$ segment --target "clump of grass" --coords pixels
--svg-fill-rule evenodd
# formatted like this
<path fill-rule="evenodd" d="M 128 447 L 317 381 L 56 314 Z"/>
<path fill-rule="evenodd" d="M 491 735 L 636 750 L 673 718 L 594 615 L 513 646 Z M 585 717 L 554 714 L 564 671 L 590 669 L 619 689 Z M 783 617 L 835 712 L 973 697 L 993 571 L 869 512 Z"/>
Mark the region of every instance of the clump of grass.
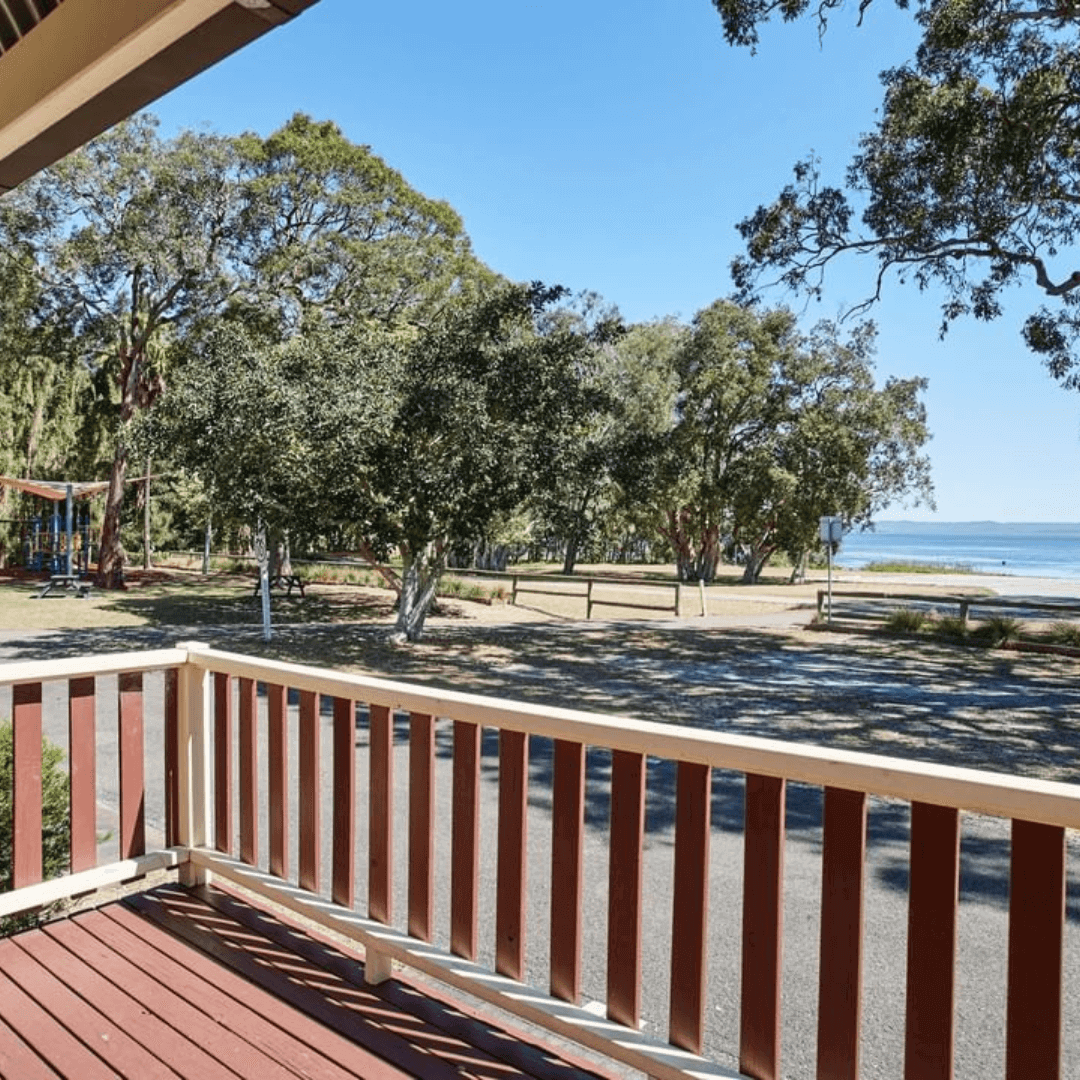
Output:
<path fill-rule="evenodd" d="M 997 647 L 1009 642 L 1018 640 L 1022 636 L 1023 624 L 1021 620 L 1005 615 L 994 615 L 980 621 L 978 626 L 971 634 L 972 639 L 990 647 Z"/>
<path fill-rule="evenodd" d="M 1080 624 L 1063 620 L 1059 620 L 1052 623 L 1045 635 L 1045 639 L 1050 643 L 1075 648 L 1080 648 Z"/>
<path fill-rule="evenodd" d="M 871 572 L 894 573 L 916 573 L 933 574 L 937 573 L 958 574 L 969 574 L 973 573 L 972 567 L 968 564 L 924 562 L 916 561 L 879 561 L 870 563 L 861 569 Z"/>
<path fill-rule="evenodd" d="M 507 589 L 502 584 L 490 586 L 467 581 L 454 577 L 444 577 L 440 583 L 438 594 L 445 597 L 450 597 L 482 603 L 490 603 L 496 600 L 503 601 L 508 597 Z"/>
<path fill-rule="evenodd" d="M 884 627 L 887 632 L 898 634 L 914 634 L 920 632 L 927 620 L 926 613 L 920 610 L 908 607 L 901 607 L 890 612 L 885 621 Z"/>
<path fill-rule="evenodd" d="M 968 626 L 965 620 L 958 616 L 944 616 L 934 620 L 931 629 L 933 634 L 943 640 L 958 642 L 966 641 L 968 634 Z"/>

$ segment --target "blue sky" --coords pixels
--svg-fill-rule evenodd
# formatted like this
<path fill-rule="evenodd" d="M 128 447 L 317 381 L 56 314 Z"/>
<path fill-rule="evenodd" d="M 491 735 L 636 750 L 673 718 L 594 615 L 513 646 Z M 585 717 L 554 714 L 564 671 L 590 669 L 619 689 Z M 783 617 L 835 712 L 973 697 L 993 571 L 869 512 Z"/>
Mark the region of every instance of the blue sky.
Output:
<path fill-rule="evenodd" d="M 838 179 L 880 99 L 878 71 L 909 56 L 915 39 L 909 19 L 882 1 L 869 10 L 864 28 L 854 29 L 852 13 L 841 14 L 820 47 L 812 22 L 769 28 L 757 56 L 727 47 L 709 0 L 461 0 L 457 4 L 420 0 L 397 4 L 323 0 L 304 14 L 155 104 L 167 135 L 182 127 L 269 133 L 297 110 L 337 122 L 351 140 L 367 144 L 426 195 L 447 200 L 461 213 L 478 256 L 509 278 L 541 280 L 598 292 L 633 322 L 673 314 L 684 318 L 732 289 L 727 266 L 740 247 L 735 224 L 787 182 L 793 161 L 814 150 Z M 874 313 L 880 329 L 878 375 L 926 375 L 938 513 L 894 507 L 883 516 L 941 520 L 1080 521 L 1080 395 L 1059 389 L 1022 345 L 1017 332 L 1031 296 L 1018 295 L 1006 318 L 992 325 L 958 325 L 942 343 L 935 297 L 892 282 Z M 869 267 L 848 265 L 828 280 L 824 299 L 807 310 L 805 321 L 834 316 L 863 295 Z"/>

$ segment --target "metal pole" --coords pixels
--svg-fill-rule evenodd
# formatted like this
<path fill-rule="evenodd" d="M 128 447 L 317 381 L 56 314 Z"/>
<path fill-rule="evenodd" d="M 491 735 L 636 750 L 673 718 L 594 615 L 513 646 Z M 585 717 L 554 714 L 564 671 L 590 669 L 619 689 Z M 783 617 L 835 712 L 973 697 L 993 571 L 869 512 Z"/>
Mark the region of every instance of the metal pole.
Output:
<path fill-rule="evenodd" d="M 69 482 L 66 486 L 66 532 L 67 536 L 66 555 L 66 573 L 67 577 L 72 577 L 73 535 L 73 487 Z"/>
<path fill-rule="evenodd" d="M 831 536 L 827 546 L 828 578 L 827 624 L 831 626 L 832 588 L 832 543 Z"/>

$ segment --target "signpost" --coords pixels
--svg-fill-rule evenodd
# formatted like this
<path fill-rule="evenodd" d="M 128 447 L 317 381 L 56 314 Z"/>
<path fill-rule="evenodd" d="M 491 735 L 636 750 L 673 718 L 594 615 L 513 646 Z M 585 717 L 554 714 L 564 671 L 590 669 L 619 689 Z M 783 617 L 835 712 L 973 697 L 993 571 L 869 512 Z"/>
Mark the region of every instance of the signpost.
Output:
<path fill-rule="evenodd" d="M 838 516 L 822 516 L 819 523 L 819 535 L 827 550 L 828 570 L 828 592 L 827 623 L 831 624 L 832 586 L 832 559 L 834 545 L 838 546 L 841 542 L 843 537 L 843 519 Z"/>

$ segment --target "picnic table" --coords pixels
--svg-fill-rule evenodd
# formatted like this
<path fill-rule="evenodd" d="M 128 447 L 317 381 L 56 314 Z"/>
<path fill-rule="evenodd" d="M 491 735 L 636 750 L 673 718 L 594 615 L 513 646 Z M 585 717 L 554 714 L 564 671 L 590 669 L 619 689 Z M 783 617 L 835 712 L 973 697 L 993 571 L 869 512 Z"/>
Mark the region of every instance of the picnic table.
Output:
<path fill-rule="evenodd" d="M 56 595 L 63 595 L 74 591 L 76 598 L 88 598 L 92 587 L 92 581 L 83 579 L 80 574 L 53 574 L 48 581 L 41 584 L 32 598 L 43 598 L 55 592 Z"/>
<path fill-rule="evenodd" d="M 305 586 L 303 580 L 297 575 L 284 575 L 278 574 L 271 578 L 269 584 L 270 590 L 279 589 L 287 589 L 286 596 L 290 598 L 294 587 L 298 588 L 301 596 L 305 597 Z M 261 577 L 256 582 L 253 593 L 258 598 L 261 594 Z"/>

